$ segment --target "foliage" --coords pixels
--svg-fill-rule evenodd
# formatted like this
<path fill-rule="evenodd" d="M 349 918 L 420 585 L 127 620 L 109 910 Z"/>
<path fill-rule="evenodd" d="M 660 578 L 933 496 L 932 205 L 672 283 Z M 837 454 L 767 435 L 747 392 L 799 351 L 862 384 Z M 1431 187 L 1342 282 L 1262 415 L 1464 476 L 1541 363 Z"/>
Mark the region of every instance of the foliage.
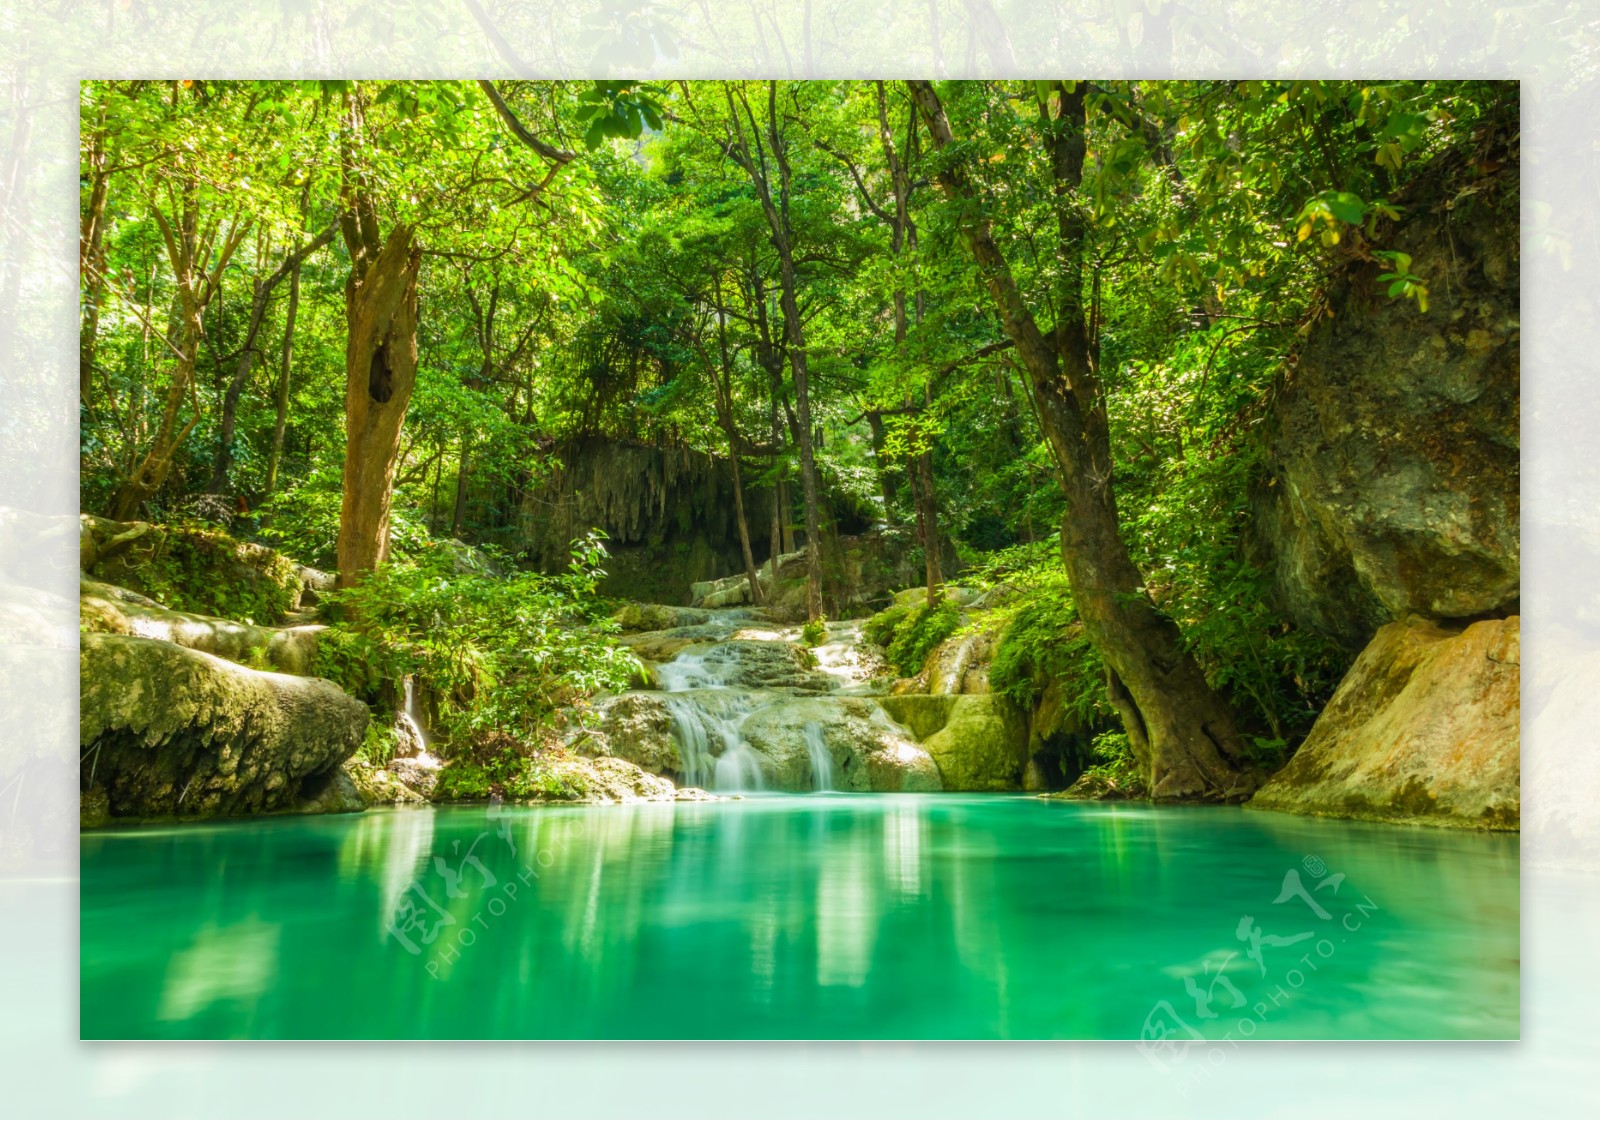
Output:
<path fill-rule="evenodd" d="M 956 632 L 961 624 L 961 612 L 956 604 L 947 600 L 933 606 L 925 605 L 917 609 L 895 635 L 886 652 L 888 660 L 908 676 L 920 672 L 925 661 L 935 648 Z"/>
<path fill-rule="evenodd" d="M 478 737 L 472 753 L 452 760 L 440 771 L 433 796 L 436 801 L 477 801 L 496 796 L 512 800 L 575 800 L 585 795 L 588 788 L 582 776 L 558 770 L 552 764 L 566 755 L 559 747 L 541 751 L 529 751 L 511 737 L 498 734 Z"/>
<path fill-rule="evenodd" d="M 270 625 L 280 623 L 297 602 L 303 587 L 292 558 L 237 539 L 215 526 L 193 523 L 165 525 L 159 550 L 118 579 L 173 609 Z"/>
<path fill-rule="evenodd" d="M 801 642 L 808 647 L 815 647 L 822 644 L 826 636 L 826 620 L 824 616 L 804 623 L 801 632 Z"/>
<path fill-rule="evenodd" d="M 1143 770 L 1133 752 L 1126 732 L 1104 731 L 1095 736 L 1091 748 L 1091 757 L 1096 761 L 1085 769 L 1079 780 L 1082 785 L 1095 791 L 1096 796 L 1144 797 L 1146 785 Z"/>
<path fill-rule="evenodd" d="M 996 645 L 989 676 L 992 691 L 1023 710 L 1031 708 L 1053 681 L 1062 689 L 1064 709 L 1074 712 L 1085 724 L 1110 716 L 1105 694 L 1105 669 L 1098 653 L 1085 636 L 1065 579 L 1051 568 L 1040 574 L 1013 603 L 1002 609 L 1011 617 Z"/>
<path fill-rule="evenodd" d="M 606 551 L 593 535 L 574 543 L 574 559 L 568 572 L 554 576 L 527 572 L 505 577 L 459 570 L 454 551 L 447 544 L 435 544 L 413 560 L 389 563 L 357 586 L 327 596 L 347 620 L 325 656 L 319 646 L 317 670 L 343 683 L 398 680 L 408 675 L 433 690 L 439 701 L 436 728 L 454 744 L 493 731 L 533 741 L 561 709 L 601 690 L 623 689 L 642 667 L 633 654 L 610 639 L 617 625 L 602 614 L 594 590 Z"/>

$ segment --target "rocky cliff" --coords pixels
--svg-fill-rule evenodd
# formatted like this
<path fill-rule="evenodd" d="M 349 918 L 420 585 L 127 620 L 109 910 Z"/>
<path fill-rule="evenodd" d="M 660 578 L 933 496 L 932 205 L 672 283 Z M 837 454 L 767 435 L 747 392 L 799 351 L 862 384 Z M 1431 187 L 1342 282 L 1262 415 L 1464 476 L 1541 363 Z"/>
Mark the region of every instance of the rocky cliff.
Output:
<path fill-rule="evenodd" d="M 1411 192 L 1404 220 L 1384 243 L 1411 257 L 1411 270 L 1429 285 L 1429 307 L 1389 297 L 1375 280 L 1383 267 L 1373 262 L 1354 263 L 1329 289 L 1315 326 L 1272 402 L 1267 428 L 1270 471 L 1256 497 L 1258 541 L 1270 561 L 1281 606 L 1297 621 L 1362 652 L 1295 757 L 1251 802 L 1255 808 L 1437 825 L 1516 828 L 1519 820 L 1518 605 L 1520 595 L 1519 220 L 1514 156 L 1502 170 L 1485 178 L 1456 163 L 1436 168 Z"/>
<path fill-rule="evenodd" d="M 561 450 L 562 467 L 545 486 L 529 494 L 522 505 L 520 537 L 537 567 L 559 572 L 567 564 L 570 541 L 593 528 L 605 531 L 611 556 L 604 593 L 650 603 L 680 603 L 693 583 L 718 580 L 744 571 L 736 518 L 731 464 L 687 447 L 663 447 L 590 437 L 572 441 Z M 755 557 L 763 562 L 769 556 L 772 491 L 745 480 L 743 500 Z M 867 517 L 852 504 L 837 497 L 829 503 L 839 534 L 859 533 L 868 527 Z"/>

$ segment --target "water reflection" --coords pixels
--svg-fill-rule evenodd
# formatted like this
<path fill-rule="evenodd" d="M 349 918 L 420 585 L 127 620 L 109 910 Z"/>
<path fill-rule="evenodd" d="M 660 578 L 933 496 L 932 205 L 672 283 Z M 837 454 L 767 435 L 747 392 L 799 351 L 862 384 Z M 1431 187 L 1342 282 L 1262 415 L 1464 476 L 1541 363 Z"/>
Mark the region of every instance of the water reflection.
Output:
<path fill-rule="evenodd" d="M 1269 934 L 1285 932 L 1289 907 L 1274 905 L 1286 873 L 1311 855 L 1344 873 L 1337 903 L 1369 897 L 1375 908 L 1263 1037 L 1498 1037 L 1517 1033 L 1518 983 L 1516 839 L 1324 822 L 1238 811 L 1056 806 L 1018 797 L 818 795 L 694 805 L 408 811 L 85 838 L 83 891 L 83 1034 L 95 1036 L 456 1037 L 1132 1037 L 1156 1000 L 1185 1001 L 1185 979 L 1217 966 L 1243 991 L 1257 978 L 1234 929 L 1247 913 Z M 396 909 L 423 891 L 439 908 L 405 946 L 389 933 Z"/>

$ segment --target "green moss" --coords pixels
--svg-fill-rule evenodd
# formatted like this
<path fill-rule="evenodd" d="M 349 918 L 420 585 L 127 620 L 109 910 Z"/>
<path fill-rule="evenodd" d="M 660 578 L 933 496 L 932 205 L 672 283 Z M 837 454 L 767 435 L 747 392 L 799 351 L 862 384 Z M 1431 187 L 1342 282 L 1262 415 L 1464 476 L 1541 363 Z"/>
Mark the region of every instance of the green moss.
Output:
<path fill-rule="evenodd" d="M 863 634 L 871 642 L 886 649 L 892 642 L 896 631 L 910 613 L 911 608 L 897 604 L 891 606 L 869 618 L 863 626 Z"/>
<path fill-rule="evenodd" d="M 214 527 L 198 524 L 160 526 L 152 537 L 155 548 L 135 559 L 119 558 L 108 566 L 104 578 L 150 597 L 176 610 L 265 624 L 281 623 L 298 603 L 303 586 L 293 559 L 260 545 L 242 542 Z"/>

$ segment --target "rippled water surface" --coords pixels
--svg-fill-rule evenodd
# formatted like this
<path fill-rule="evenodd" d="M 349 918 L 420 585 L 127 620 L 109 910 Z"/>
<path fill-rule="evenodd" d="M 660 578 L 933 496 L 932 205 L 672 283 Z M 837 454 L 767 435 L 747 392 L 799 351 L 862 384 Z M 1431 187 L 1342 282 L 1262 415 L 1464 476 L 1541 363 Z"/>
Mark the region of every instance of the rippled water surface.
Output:
<path fill-rule="evenodd" d="M 1231 809 L 1057 804 L 1019 796 L 807 795 L 683 805 L 430 809 L 92 833 L 82 836 L 81 1033 L 84 1037 L 1098 1038 L 1509 1038 L 1519 1034 L 1518 839 L 1327 821 Z"/>

